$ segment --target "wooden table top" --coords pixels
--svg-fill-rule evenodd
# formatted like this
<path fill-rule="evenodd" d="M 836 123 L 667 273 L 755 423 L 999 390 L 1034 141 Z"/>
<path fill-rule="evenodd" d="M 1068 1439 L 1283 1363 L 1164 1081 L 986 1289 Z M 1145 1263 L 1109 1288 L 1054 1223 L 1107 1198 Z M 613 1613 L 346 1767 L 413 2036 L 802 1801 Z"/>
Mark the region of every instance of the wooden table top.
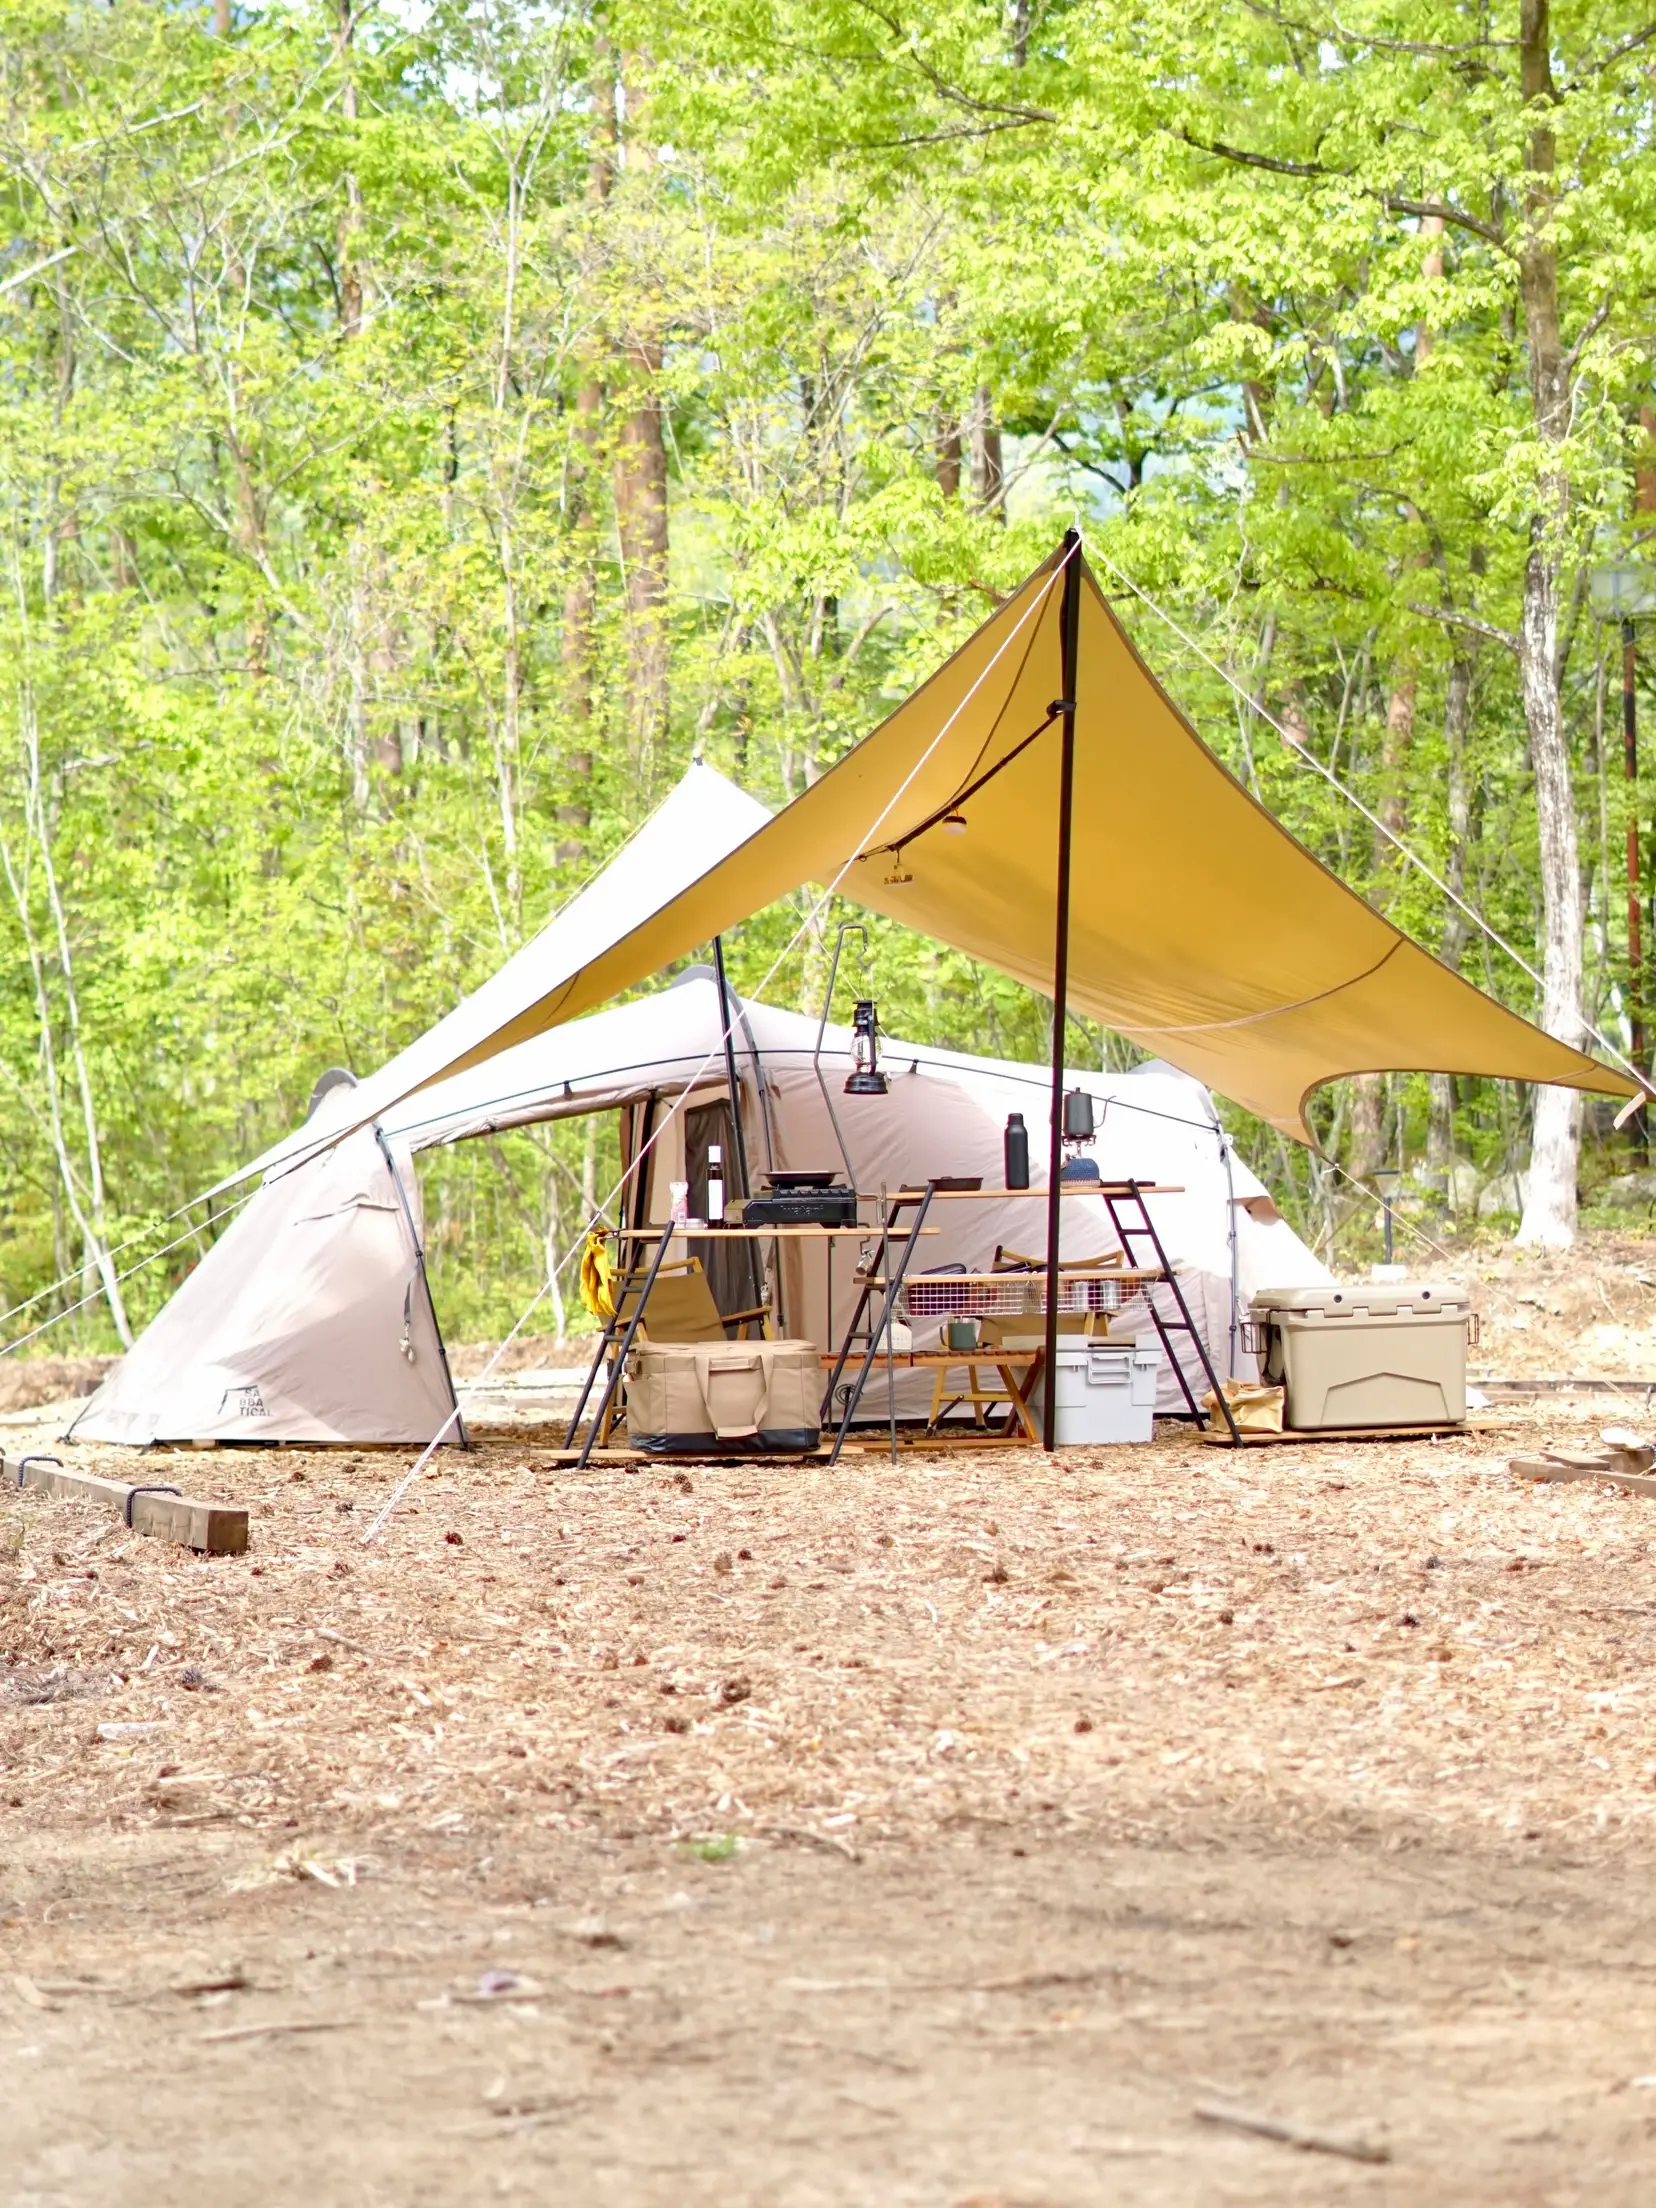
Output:
<path fill-rule="evenodd" d="M 1100 1180 L 1089 1182 L 1065 1182 L 1060 1185 L 1060 1197 L 1112 1195 L 1123 1197 L 1187 1192 L 1182 1185 Z M 1048 1186 L 1023 1189 L 985 1188 L 976 1190 L 934 1189 L 931 1201 L 1002 1201 L 1012 1198 L 1037 1198 L 1045 1202 L 1049 1193 Z M 907 1204 L 920 1202 L 927 1192 L 922 1188 L 902 1188 L 893 1193 L 891 1200 Z"/>
<path fill-rule="evenodd" d="M 911 1367 L 920 1366 L 983 1364 L 1011 1368 L 1024 1368 L 1041 1360 L 1044 1354 L 1043 1350 L 1012 1350 L 981 1345 L 974 1350 L 892 1351 L 890 1362 L 895 1366 Z M 833 1367 L 838 1361 L 837 1353 L 823 1352 L 819 1361 L 825 1367 Z M 881 1347 L 875 1354 L 875 1369 L 883 1368 L 888 1360 L 885 1350 Z M 848 1365 L 855 1362 L 860 1352 L 853 1350 L 847 1361 Z"/>
<path fill-rule="evenodd" d="M 823 1239 L 845 1238 L 865 1241 L 879 1238 L 883 1231 L 880 1227 L 854 1227 L 801 1223 L 763 1226 L 686 1226 L 682 1225 L 631 1227 L 609 1230 L 618 1239 L 647 1241 L 663 1238 L 747 1240 L 782 1238 Z M 942 1228 L 927 1226 L 917 1230 L 923 1237 L 942 1234 Z M 914 1230 L 904 1229 L 901 1239 L 907 1240 Z"/>

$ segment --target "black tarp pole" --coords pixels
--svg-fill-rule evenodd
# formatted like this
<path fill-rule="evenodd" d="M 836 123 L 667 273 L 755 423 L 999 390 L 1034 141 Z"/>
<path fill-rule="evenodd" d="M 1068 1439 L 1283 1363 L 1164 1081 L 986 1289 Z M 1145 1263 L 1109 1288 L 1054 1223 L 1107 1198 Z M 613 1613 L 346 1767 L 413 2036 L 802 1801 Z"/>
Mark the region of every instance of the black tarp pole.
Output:
<path fill-rule="evenodd" d="M 1060 620 L 1061 694 L 1055 709 L 1062 715 L 1053 986 L 1053 1012 L 1046 1268 L 1046 1312 L 1043 1383 L 1043 1440 L 1048 1453 L 1055 1448 L 1061 1211 L 1061 1181 L 1069 939 L 1076 690 L 1081 577 L 1080 534 L 1072 528 L 1064 537 L 1065 566 Z"/>
<path fill-rule="evenodd" d="M 729 1097 L 737 1196 L 744 1201 L 752 1194 L 743 1125 L 741 1098 L 734 1048 L 734 1028 L 737 1016 L 726 976 L 722 937 L 716 934 L 713 940 L 714 959 Z M 755 1306 L 764 1302 L 763 1267 L 757 1243 L 746 1242 L 749 1277 L 748 1303 Z M 778 1275 L 780 1271 L 780 1253 L 778 1245 Z"/>
<path fill-rule="evenodd" d="M 716 935 L 713 940 L 715 970 L 719 997 L 724 1054 L 729 1092 L 738 1196 L 745 1201 L 751 1194 L 733 1037 L 736 1016 L 727 982 L 722 941 L 722 936 Z"/>

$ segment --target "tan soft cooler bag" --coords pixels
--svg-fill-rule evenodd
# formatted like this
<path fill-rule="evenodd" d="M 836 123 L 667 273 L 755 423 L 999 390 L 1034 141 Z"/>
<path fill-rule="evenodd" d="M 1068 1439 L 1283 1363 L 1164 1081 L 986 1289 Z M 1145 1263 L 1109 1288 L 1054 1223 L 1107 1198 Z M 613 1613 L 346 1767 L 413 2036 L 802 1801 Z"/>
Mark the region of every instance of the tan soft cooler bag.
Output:
<path fill-rule="evenodd" d="M 627 1430 L 632 1447 L 655 1453 L 704 1452 L 715 1449 L 792 1452 L 815 1449 L 820 1443 L 820 1401 L 823 1384 L 817 1347 L 810 1341 L 637 1342 L 630 1356 L 627 1395 Z"/>

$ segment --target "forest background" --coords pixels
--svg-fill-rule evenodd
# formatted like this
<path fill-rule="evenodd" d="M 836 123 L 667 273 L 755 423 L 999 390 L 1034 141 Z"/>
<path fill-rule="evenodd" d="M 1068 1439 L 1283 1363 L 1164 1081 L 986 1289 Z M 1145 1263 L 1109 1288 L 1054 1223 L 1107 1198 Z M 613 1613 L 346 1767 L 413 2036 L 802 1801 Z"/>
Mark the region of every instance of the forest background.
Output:
<path fill-rule="evenodd" d="M 1591 1022 L 1642 1062 L 1649 786 L 1624 774 L 1620 635 L 1594 574 L 1619 561 L 1635 613 L 1656 509 L 1651 382 L 1656 319 L 1656 25 L 1620 4 L 1223 0 L 639 0 L 161 5 L 155 0 L 2 0 L 0 65 L 0 1295 L 12 1306 L 73 1275 L 81 1340 L 112 1339 L 151 1314 L 213 1227 L 117 1287 L 115 1273 L 180 1229 L 158 1224 L 299 1119 L 324 1066 L 370 1070 L 493 970 L 658 804 L 694 750 L 773 805 L 798 793 L 942 658 L 1077 520 L 1139 648 L 1229 766 L 1324 860 L 1448 962 L 1571 1041 Z M 1419 1075 L 1337 1083 L 1314 1106 L 1327 1163 L 1230 1114 L 1243 1147 L 1325 1248 L 1373 1210 L 1349 1188 L 1390 1164 L 1460 1208 L 1534 1159 L 1524 1232 L 1566 1240 L 1578 1189 L 1642 1160 L 1561 1094 Z M 576 1125 L 440 1153 L 422 1166 L 438 1302 L 456 1332 L 503 1327 L 606 1185 L 608 1130 Z M 1051 1008 L 1001 975 L 880 922 L 872 987 L 894 1032 L 1006 1056 L 1045 1055 Z M 1328 765 L 1522 955 L 1515 965 L 1311 767 Z M 762 975 L 805 911 L 803 898 L 728 939 L 736 986 Z M 818 926 L 769 987 L 773 1001 L 816 1008 L 828 961 Z M 1130 1064 L 1131 1049 L 1076 1022 L 1071 1060 Z"/>

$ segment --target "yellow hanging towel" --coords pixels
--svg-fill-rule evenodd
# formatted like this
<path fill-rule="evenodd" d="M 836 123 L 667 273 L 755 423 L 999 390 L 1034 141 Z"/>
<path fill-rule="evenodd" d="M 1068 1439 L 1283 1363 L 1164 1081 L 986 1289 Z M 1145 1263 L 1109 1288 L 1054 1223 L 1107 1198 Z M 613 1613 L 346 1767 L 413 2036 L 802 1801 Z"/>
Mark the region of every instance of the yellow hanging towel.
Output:
<path fill-rule="evenodd" d="M 606 1323 L 617 1317 L 616 1269 L 607 1247 L 609 1237 L 607 1228 L 600 1226 L 590 1230 L 582 1255 L 580 1271 L 580 1297 L 585 1308 L 594 1318 Z"/>

